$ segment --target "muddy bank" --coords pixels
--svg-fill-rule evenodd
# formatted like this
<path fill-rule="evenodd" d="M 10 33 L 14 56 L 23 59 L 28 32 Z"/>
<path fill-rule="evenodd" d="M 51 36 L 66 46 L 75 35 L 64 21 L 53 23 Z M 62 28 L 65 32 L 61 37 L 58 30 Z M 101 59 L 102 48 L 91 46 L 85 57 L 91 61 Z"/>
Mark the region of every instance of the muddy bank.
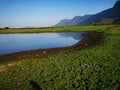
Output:
<path fill-rule="evenodd" d="M 35 58 L 41 58 L 46 57 L 51 55 L 55 55 L 58 54 L 58 53 L 63 51 L 67 53 L 65 54 L 70 53 L 74 53 L 74 51 L 78 51 L 84 49 L 90 48 L 96 45 L 101 44 L 104 40 L 104 36 L 103 32 L 85 32 L 87 33 L 83 35 L 84 38 L 78 43 L 76 45 L 64 48 L 60 48 L 48 49 L 39 50 L 27 51 L 17 53 L 5 55 L 0 56 L 0 63 L 3 63 L 9 61 L 20 61 L 24 59 Z"/>

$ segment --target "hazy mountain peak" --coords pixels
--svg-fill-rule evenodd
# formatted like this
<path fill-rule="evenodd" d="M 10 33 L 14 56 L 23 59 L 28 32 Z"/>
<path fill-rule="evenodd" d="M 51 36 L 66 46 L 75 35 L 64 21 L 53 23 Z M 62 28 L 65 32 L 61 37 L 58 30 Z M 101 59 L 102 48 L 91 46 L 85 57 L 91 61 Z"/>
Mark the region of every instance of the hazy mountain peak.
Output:
<path fill-rule="evenodd" d="M 120 7 L 120 0 L 119 0 L 115 3 L 114 7 Z"/>
<path fill-rule="evenodd" d="M 58 23 L 54 26 L 64 26 L 72 19 L 64 19 L 62 20 Z"/>
<path fill-rule="evenodd" d="M 72 19 L 75 19 L 82 18 L 82 16 L 76 16 Z"/>

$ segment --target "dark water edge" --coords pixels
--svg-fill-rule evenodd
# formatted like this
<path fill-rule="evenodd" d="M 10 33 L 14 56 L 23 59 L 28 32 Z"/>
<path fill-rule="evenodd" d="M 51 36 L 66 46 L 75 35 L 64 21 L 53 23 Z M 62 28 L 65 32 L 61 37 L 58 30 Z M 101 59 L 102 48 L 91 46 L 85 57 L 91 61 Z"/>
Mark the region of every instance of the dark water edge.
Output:
<path fill-rule="evenodd" d="M 104 42 L 104 32 L 85 32 L 85 35 L 84 33 L 83 38 L 80 42 L 73 46 L 63 48 L 59 48 L 45 49 L 36 50 L 28 51 L 21 52 L 12 54 L 4 55 L 0 56 L 0 63 L 4 63 L 10 61 L 20 61 L 24 59 L 35 58 L 42 58 L 44 57 L 57 55 L 59 52 L 63 52 L 63 51 L 67 53 L 65 54 L 73 53 L 80 50 L 85 49 L 91 48 L 96 45 L 98 45 Z"/>

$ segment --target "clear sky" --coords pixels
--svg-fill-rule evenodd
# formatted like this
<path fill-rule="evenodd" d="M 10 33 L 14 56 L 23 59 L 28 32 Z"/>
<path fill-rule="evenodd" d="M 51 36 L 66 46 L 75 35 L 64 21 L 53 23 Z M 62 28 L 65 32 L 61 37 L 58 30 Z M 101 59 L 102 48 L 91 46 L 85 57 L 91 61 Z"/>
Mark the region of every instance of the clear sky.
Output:
<path fill-rule="evenodd" d="M 74 17 L 75 16 L 82 16 L 86 14 L 93 14 L 97 13 L 101 11 L 112 7 L 116 1 L 117 0 L 0 0 L 0 27 L 7 27 L 5 26 L 14 27 L 24 27 L 28 26 L 35 27 L 43 27 L 55 25 L 57 23 L 62 19 L 70 19 Z"/>

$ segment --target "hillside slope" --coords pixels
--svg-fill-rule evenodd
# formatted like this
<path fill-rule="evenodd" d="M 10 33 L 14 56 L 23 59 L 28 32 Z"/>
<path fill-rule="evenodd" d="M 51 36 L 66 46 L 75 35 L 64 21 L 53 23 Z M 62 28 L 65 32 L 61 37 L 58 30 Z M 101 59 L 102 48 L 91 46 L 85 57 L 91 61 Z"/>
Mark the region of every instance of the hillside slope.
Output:
<path fill-rule="evenodd" d="M 120 23 L 120 11 L 119 13 L 120 9 L 120 0 L 118 0 L 113 7 L 108 9 L 96 14 L 92 15 L 78 16 L 76 16 L 72 19 L 71 19 L 67 20 L 69 19 L 65 20 L 67 19 L 62 20 L 57 24 L 54 26 L 75 26 L 82 25 L 97 24 L 107 24 L 116 23 Z"/>

